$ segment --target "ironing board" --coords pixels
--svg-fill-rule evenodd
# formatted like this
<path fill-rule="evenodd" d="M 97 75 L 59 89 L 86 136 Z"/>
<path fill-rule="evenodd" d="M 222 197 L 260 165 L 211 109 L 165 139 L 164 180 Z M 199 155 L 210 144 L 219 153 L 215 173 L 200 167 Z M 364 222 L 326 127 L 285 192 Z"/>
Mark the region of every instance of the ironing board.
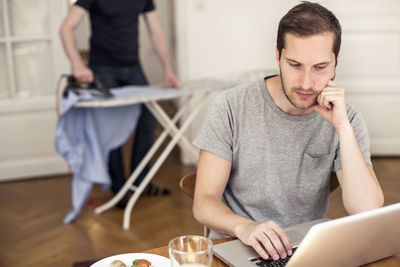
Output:
<path fill-rule="evenodd" d="M 147 107 L 164 129 L 151 148 L 117 194 L 111 199 L 103 205 L 96 208 L 94 213 L 99 214 L 115 206 L 130 189 L 135 191 L 128 202 L 124 211 L 123 228 L 126 230 L 130 228 L 130 221 L 132 209 L 142 192 L 150 182 L 177 143 L 183 151 L 185 155 L 190 157 L 196 161 L 198 156 L 198 152 L 183 134 L 206 104 L 212 98 L 219 92 L 230 87 L 231 83 L 212 80 L 202 80 L 184 83 L 181 89 L 165 89 L 153 87 L 134 86 L 130 86 L 130 93 L 126 95 L 123 94 L 113 98 L 107 99 L 91 99 L 78 102 L 73 106 L 83 108 L 103 108 L 137 104 L 142 103 Z M 138 187 L 131 186 L 145 167 L 150 161 L 165 139 L 169 134 L 172 138 L 156 160 L 145 177 Z M 175 114 L 171 119 L 158 103 L 161 100 L 180 100 L 181 105 Z M 180 120 L 180 127 L 176 124 Z"/>

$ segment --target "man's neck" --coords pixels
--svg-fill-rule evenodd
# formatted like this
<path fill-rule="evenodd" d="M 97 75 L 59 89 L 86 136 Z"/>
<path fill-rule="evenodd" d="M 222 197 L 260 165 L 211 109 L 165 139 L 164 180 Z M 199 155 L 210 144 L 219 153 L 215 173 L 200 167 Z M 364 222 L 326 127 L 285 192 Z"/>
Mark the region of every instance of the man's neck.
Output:
<path fill-rule="evenodd" d="M 302 116 L 307 115 L 313 112 L 313 110 L 309 109 L 305 110 L 297 108 L 290 103 L 285 94 L 282 84 L 280 75 L 276 75 L 278 76 L 275 76 L 265 80 L 265 84 L 268 91 L 273 101 L 277 106 L 280 109 L 284 112 L 290 115 L 297 116 Z"/>

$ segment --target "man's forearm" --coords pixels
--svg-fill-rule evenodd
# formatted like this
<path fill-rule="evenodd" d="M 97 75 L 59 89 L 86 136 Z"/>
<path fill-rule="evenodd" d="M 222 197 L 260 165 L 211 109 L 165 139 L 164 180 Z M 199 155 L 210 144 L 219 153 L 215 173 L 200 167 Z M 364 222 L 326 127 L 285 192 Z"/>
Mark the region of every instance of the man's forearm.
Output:
<path fill-rule="evenodd" d="M 169 72 L 167 71 L 172 71 L 171 63 L 170 62 L 168 50 L 167 43 L 162 30 L 156 11 L 152 11 L 145 14 L 145 20 L 150 38 L 152 46 L 158 57 L 163 67 L 164 71 Z"/>
<path fill-rule="evenodd" d="M 350 122 L 345 124 L 339 129 L 337 129 L 340 145 L 340 151 L 342 166 L 341 174 L 339 178 L 342 190 L 343 203 L 348 213 L 352 214 L 380 207 L 383 205 L 383 194 L 379 184 L 372 170 L 366 163 L 361 152 L 352 127 Z"/>
<path fill-rule="evenodd" d="M 167 46 L 165 38 L 163 34 L 159 29 L 158 31 L 153 33 L 151 37 L 152 45 L 164 69 L 164 71 L 172 71 L 172 68 L 170 60 Z"/>
<path fill-rule="evenodd" d="M 59 33 L 61 38 L 64 49 L 70 61 L 73 68 L 77 68 L 81 66 L 85 65 L 80 55 L 76 46 L 76 42 L 74 32 L 74 30 L 66 25 L 63 25 L 60 29 Z"/>
<path fill-rule="evenodd" d="M 79 69 L 85 66 L 77 48 L 76 43 L 74 32 L 76 27 L 80 24 L 86 13 L 86 10 L 79 6 L 73 5 L 70 10 L 70 11 L 60 27 L 59 34 L 61 38 L 64 49 L 69 59 L 74 70 Z"/>
<path fill-rule="evenodd" d="M 219 200 L 212 196 L 204 196 L 194 202 L 193 208 L 193 212 L 196 220 L 219 233 L 227 235 L 234 237 L 237 237 L 237 227 L 242 224 L 254 222 L 247 218 L 238 215 L 234 213 L 223 203 Z"/>

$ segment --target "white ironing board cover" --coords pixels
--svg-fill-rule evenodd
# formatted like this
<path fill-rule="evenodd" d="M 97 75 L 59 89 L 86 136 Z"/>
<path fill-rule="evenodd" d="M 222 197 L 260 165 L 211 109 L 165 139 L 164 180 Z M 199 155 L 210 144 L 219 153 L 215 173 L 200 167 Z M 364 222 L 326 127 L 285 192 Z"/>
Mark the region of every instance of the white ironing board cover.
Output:
<path fill-rule="evenodd" d="M 117 91 L 112 88 L 113 97 L 105 99 L 96 98 L 88 99 L 76 103 L 74 107 L 108 107 L 129 105 L 154 101 L 166 100 L 178 98 L 183 96 L 187 96 L 192 95 L 197 93 L 214 91 L 216 89 L 215 86 L 200 86 L 200 84 L 192 83 L 191 85 L 184 88 L 177 89 L 171 88 L 165 88 L 145 86 L 129 86 L 119 87 Z"/>

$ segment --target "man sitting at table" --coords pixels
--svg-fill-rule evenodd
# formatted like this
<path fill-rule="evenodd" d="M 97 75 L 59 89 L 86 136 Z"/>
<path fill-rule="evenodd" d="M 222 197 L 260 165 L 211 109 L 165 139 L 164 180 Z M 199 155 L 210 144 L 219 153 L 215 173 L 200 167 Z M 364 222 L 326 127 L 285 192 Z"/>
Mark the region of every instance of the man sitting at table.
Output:
<path fill-rule="evenodd" d="M 353 214 L 381 207 L 385 199 L 371 164 L 367 127 L 359 111 L 345 102 L 345 90 L 333 82 L 341 41 L 341 26 L 332 12 L 317 3 L 303 2 L 290 10 L 280 21 L 277 38 L 276 58 L 280 71 L 279 75 L 269 77 L 225 91 L 215 99 L 193 143 L 201 149 L 199 159 L 193 209 L 196 220 L 210 228 L 212 238 L 225 235 L 239 238 L 245 244 L 251 246 L 265 259 L 271 258 L 275 260 L 293 254 L 289 238 L 281 228 L 327 216 L 330 174 L 334 168 L 342 189 L 343 202 L 347 212 Z"/>

